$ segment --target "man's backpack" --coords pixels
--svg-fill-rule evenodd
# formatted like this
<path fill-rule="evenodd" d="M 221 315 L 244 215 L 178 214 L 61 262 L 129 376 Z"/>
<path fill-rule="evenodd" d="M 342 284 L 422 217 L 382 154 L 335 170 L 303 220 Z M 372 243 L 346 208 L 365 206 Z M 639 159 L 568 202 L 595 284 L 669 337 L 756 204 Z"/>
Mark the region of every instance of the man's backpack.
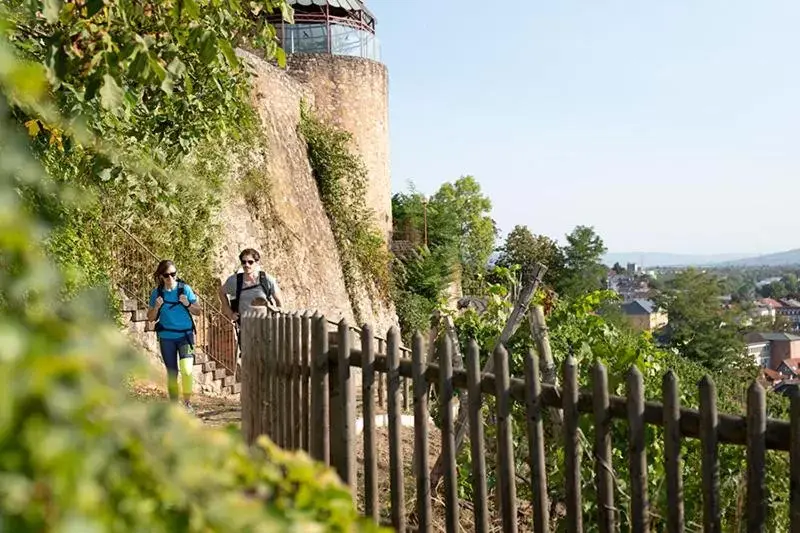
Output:
<path fill-rule="evenodd" d="M 164 301 L 164 303 L 158 312 L 154 329 L 156 332 L 163 331 L 186 333 L 190 331 L 196 334 L 196 327 L 193 319 L 188 309 L 180 303 L 180 297 L 185 294 L 185 283 L 182 279 L 177 279 L 177 294 L 178 302 L 168 302 Z M 165 328 L 161 325 L 159 318 L 160 318 L 161 309 L 163 309 L 163 305 L 169 305 L 172 307 L 178 305 L 184 308 L 188 315 L 192 323 L 192 330 L 176 330 Z M 164 299 L 164 288 L 160 284 L 157 289 L 157 297 Z"/>
<path fill-rule="evenodd" d="M 260 286 L 266 295 L 268 302 L 274 303 L 273 297 L 274 295 L 274 286 L 273 284 L 264 271 L 259 271 L 259 284 L 248 287 L 243 289 L 244 277 L 244 273 L 238 273 L 236 280 L 236 292 L 235 297 L 231 300 L 230 305 L 233 312 L 239 312 L 239 303 L 241 300 L 241 294 L 242 290 L 248 290 Z"/>

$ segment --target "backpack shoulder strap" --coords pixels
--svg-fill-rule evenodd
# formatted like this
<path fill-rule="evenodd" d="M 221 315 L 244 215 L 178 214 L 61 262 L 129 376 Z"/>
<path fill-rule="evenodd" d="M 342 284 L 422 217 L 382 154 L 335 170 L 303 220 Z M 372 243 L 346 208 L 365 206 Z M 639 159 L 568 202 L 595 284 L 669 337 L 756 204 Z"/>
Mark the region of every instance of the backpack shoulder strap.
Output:
<path fill-rule="evenodd" d="M 268 301 L 272 299 L 274 292 L 274 288 L 273 284 L 264 271 L 259 271 L 259 281 L 266 295 Z"/>
<path fill-rule="evenodd" d="M 236 282 L 236 291 L 235 298 L 238 302 L 242 289 L 244 278 L 244 273 L 237 273 Z"/>
<path fill-rule="evenodd" d="M 185 282 L 181 280 L 178 280 L 177 289 L 177 293 L 178 299 L 181 295 L 185 294 Z"/>

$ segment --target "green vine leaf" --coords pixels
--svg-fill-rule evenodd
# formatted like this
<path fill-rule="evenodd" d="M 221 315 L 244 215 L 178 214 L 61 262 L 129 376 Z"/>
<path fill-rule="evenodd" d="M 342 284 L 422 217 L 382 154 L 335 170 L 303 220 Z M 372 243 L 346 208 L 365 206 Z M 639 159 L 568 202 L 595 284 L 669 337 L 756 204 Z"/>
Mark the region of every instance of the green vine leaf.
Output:
<path fill-rule="evenodd" d="M 101 103 L 104 108 L 111 110 L 115 110 L 119 108 L 122 103 L 123 97 L 123 91 L 119 86 L 114 78 L 111 75 L 107 74 L 103 76 L 103 82 L 102 87 L 100 90 Z"/>

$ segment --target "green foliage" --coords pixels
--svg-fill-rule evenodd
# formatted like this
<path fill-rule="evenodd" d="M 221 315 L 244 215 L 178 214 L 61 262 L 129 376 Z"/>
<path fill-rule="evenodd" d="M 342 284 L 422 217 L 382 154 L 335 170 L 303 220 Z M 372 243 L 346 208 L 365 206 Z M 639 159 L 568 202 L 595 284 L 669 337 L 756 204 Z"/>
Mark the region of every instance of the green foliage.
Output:
<path fill-rule="evenodd" d="M 108 284 L 108 266 L 116 243 L 109 237 L 118 225 L 126 228 L 159 255 L 175 259 L 196 288 L 211 287 L 209 250 L 214 237 L 213 215 L 218 207 L 223 178 L 229 170 L 229 155 L 252 142 L 257 122 L 249 103 L 248 71 L 232 50 L 242 41 L 262 50 L 266 58 L 282 58 L 273 28 L 262 20 L 267 13 L 280 12 L 292 16 L 284 0 L 265 0 L 245 3 L 202 0 L 61 2 L 8 1 L 2 5 L 11 23 L 6 33 L 19 53 L 41 67 L 50 82 L 53 104 L 46 113 L 16 104 L 12 109 L 14 118 L 26 127 L 34 152 L 55 184 L 67 184 L 82 201 L 65 207 L 47 191 L 35 191 L 20 184 L 29 209 L 47 216 L 55 226 L 47 245 L 52 256 L 73 275 L 64 289 L 68 296 L 83 287 Z"/>
<path fill-rule="evenodd" d="M 500 249 L 500 254 L 497 264 L 508 268 L 515 264 L 527 269 L 540 262 L 548 268 L 543 282 L 551 286 L 558 282 L 563 273 L 565 257 L 563 251 L 555 241 L 544 235 L 533 235 L 526 225 L 517 225 L 507 236 L 504 244 Z"/>
<path fill-rule="evenodd" d="M 432 251 L 423 246 L 409 253 L 403 260 L 396 259 L 393 272 L 395 290 L 394 299 L 401 329 L 405 341 L 409 343 L 415 331 L 426 332 L 429 328 L 431 316 L 436 309 L 444 305 L 444 294 L 453 274 L 451 270 L 455 260 L 451 249 L 439 248 Z"/>
<path fill-rule="evenodd" d="M 495 246 L 497 231 L 495 223 L 489 216 L 492 204 L 490 199 L 483 193 L 477 180 L 471 176 L 464 176 L 452 183 L 444 183 L 428 202 L 428 223 L 429 247 L 444 247 L 453 246 L 457 248 L 462 270 L 462 286 L 465 293 L 470 295 L 478 277 L 485 272 L 488 260 Z"/>
<path fill-rule="evenodd" d="M 321 198 L 339 249 L 345 280 L 356 317 L 360 322 L 357 293 L 359 286 L 375 291 L 380 298 L 389 299 L 391 292 L 390 254 L 384 239 L 376 227 L 372 210 L 368 208 L 366 200 L 367 170 L 362 158 L 352 150 L 350 133 L 323 122 L 304 104 L 301 109 L 300 133 L 307 142 L 309 159 L 320 193 Z"/>
<path fill-rule="evenodd" d="M 665 339 L 669 346 L 674 348 L 683 356 L 715 371 L 748 364 L 743 355 L 744 345 L 732 314 L 721 306 L 722 287 L 721 282 L 714 274 L 694 269 L 689 269 L 676 275 L 661 292 L 654 296 L 653 301 L 668 312 L 669 322 L 665 332 Z"/>
<path fill-rule="evenodd" d="M 567 297 L 573 297 L 583 295 L 603 288 L 606 269 L 601 262 L 602 256 L 606 253 L 606 248 L 600 236 L 595 233 L 592 227 L 578 226 L 566 237 L 567 245 L 563 247 L 564 267 L 563 272 L 557 280 L 555 288 L 560 295 Z"/>
<path fill-rule="evenodd" d="M 359 520 L 350 495 L 331 470 L 310 461 L 306 456 L 286 453 L 263 440 L 250 450 L 235 433 L 206 428 L 170 403 L 146 404 L 128 399 L 123 383 L 137 360 L 126 339 L 102 313 L 102 307 L 87 294 L 62 304 L 52 297 L 64 290 L 60 271 L 43 255 L 44 220 L 24 206 L 16 189 L 23 182 L 36 194 L 49 196 L 53 203 L 70 202 L 67 187 L 55 188 L 31 155 L 22 134 L 9 121 L 8 100 L 26 88 L 25 100 L 32 110 L 44 94 L 45 85 L 30 64 L 16 60 L 0 36 L 0 337 L 3 347 L 0 370 L 4 385 L 0 390 L 0 530 L 17 532 L 62 531 L 105 531 L 194 532 L 221 531 L 274 532 L 287 531 L 376 531 L 375 527 Z"/>
<path fill-rule="evenodd" d="M 452 283 L 460 281 L 463 290 L 470 294 L 483 293 L 486 264 L 492 251 L 497 230 L 493 221 L 488 215 L 492 204 L 481 192 L 480 186 L 472 176 L 465 176 L 453 183 L 446 183 L 429 199 L 411 187 L 408 193 L 397 193 L 391 198 L 395 239 L 410 243 L 412 250 L 401 255 L 395 270 L 395 300 L 401 327 L 408 342 L 415 330 L 427 331 L 431 311 L 443 307 L 446 301 L 445 292 Z"/>

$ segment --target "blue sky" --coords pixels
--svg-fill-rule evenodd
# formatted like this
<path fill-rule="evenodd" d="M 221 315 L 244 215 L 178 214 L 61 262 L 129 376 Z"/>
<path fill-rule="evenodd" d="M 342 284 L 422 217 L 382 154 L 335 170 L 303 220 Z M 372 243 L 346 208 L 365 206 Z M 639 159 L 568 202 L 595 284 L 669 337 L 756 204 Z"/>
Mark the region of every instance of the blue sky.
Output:
<path fill-rule="evenodd" d="M 367 0 L 376 16 L 384 61 L 389 67 L 392 176 L 394 191 L 405 190 L 409 179 L 425 194 L 462 175 L 473 174 L 494 203 L 493 216 L 504 234 L 516 224 L 527 224 L 534 232 L 560 239 L 577 224 L 594 225 L 611 251 L 654 251 L 684 253 L 760 253 L 800 247 L 800 4 L 797 0 L 580 0 L 490 2 L 485 0 Z"/>

